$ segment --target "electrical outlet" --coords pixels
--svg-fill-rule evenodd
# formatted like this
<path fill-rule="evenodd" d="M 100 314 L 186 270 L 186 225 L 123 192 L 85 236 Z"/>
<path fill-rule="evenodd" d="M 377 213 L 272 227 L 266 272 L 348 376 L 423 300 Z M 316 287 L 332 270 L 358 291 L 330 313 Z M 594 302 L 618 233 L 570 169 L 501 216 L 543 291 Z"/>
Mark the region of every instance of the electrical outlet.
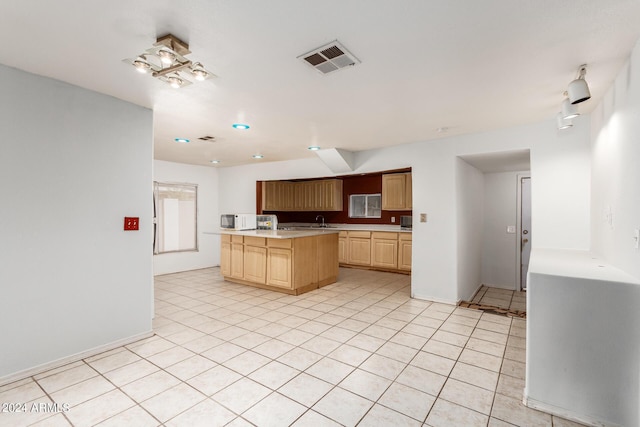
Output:
<path fill-rule="evenodd" d="M 427 222 L 427 214 L 425 213 L 420 213 L 420 222 L 424 223 Z"/>
<path fill-rule="evenodd" d="M 391 223 L 395 223 L 395 217 L 392 216 L 391 219 Z"/>
<path fill-rule="evenodd" d="M 139 217 L 125 217 L 124 220 L 124 230 L 127 231 L 132 231 L 139 230 Z"/>
<path fill-rule="evenodd" d="M 515 234 L 516 232 L 516 226 L 510 225 L 512 226 L 507 226 L 506 232 L 509 234 Z"/>

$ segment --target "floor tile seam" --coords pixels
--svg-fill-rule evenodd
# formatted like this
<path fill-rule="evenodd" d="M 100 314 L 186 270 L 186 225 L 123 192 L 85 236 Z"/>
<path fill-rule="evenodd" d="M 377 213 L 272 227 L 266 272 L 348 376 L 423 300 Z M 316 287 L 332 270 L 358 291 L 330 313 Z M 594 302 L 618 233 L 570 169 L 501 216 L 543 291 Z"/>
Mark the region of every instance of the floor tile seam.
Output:
<path fill-rule="evenodd" d="M 128 394 L 112 381 L 101 373 L 98 373 L 100 377 L 101 377 L 112 385 L 115 388 L 92 398 L 82 403 L 85 403 L 98 398 L 99 397 L 116 390 L 124 395 L 134 403 L 134 405 L 128 407 L 123 410 L 104 419 L 99 421 L 99 424 L 122 413 L 136 406 L 140 408 L 153 418 L 159 423 L 162 424 L 161 421 L 143 407 L 142 407 L 138 401 Z M 68 420 L 71 425 L 75 425 L 69 420 Z M 147 361 L 151 364 L 153 362 Z M 131 381 L 133 382 L 137 380 Z"/>
<path fill-rule="evenodd" d="M 458 403 L 441 396 L 438 398 L 447 402 L 464 408 L 472 411 L 483 416 L 485 416 L 489 419 L 487 420 L 488 422 L 490 417 L 491 419 L 491 408 L 489 409 L 489 413 L 484 413 L 482 412 L 464 405 L 465 404 Z M 492 400 L 492 406 L 493 404 L 494 396 L 493 398 L 492 396 L 491 402 Z M 492 392 L 493 395 L 497 394 L 495 393 L 497 392 Z M 453 380 L 464 382 L 456 379 Z M 483 389 L 481 389 L 487 391 L 489 390 Z M 464 383 L 467 384 L 469 383 Z"/>
<path fill-rule="evenodd" d="M 55 403 L 56 402 L 52 397 L 44 388 L 35 378 L 35 376 L 31 376 L 32 381 L 36 384 L 36 385 L 44 394 L 50 401 Z M 66 420 L 72 427 L 74 425 L 73 424 L 66 414 L 65 411 L 61 411 L 63 412 L 60 412 Z M 58 414 L 56 413 L 52 413 L 51 416 L 46 417 L 41 420 L 37 421 L 38 422 L 43 421 L 56 415 Z M 40 398 L 43 396 L 39 397 Z"/>
<path fill-rule="evenodd" d="M 91 366 L 89 362 L 86 362 L 86 359 L 79 359 L 83 364 L 76 367 L 86 366 L 96 374 L 80 381 L 66 386 L 60 389 L 51 392 L 51 394 L 56 393 L 63 390 L 81 383 L 87 380 L 95 378 L 103 374 L 100 372 L 92 366 Z M 33 381 L 50 397 L 49 394 L 34 376 L 32 376 Z M 42 380 L 68 371 L 71 369 L 77 368 L 75 367 L 39 379 Z"/>
<path fill-rule="evenodd" d="M 493 412 L 495 406 L 496 400 L 498 394 L 497 389 L 498 391 L 498 385 L 500 381 L 500 375 L 502 375 L 502 369 L 504 362 L 507 346 L 508 340 L 507 338 L 507 343 L 505 343 L 504 349 L 503 349 L 501 358 L 500 367 L 498 373 L 498 379 L 496 382 L 496 386 L 494 392 L 493 398 L 491 404 L 489 419 L 489 421 L 492 416 Z M 514 321 L 509 322 L 512 324 L 513 322 Z"/>

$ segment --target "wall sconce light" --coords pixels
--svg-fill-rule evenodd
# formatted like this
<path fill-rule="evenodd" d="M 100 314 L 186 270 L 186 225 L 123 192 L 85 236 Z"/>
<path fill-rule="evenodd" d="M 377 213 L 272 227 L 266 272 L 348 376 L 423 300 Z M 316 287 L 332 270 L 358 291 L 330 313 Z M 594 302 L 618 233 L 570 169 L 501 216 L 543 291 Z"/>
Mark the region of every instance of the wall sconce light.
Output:
<path fill-rule="evenodd" d="M 157 39 L 153 46 L 135 58 L 122 60 L 123 62 L 131 64 L 141 73 L 149 73 L 154 77 L 167 83 L 174 88 L 178 88 L 190 85 L 196 81 L 202 81 L 215 76 L 211 73 L 199 62 L 194 63 L 185 56 L 191 54 L 187 43 L 170 34 Z"/>
<path fill-rule="evenodd" d="M 569 84 L 568 89 L 568 97 L 571 104 L 577 104 L 583 102 L 587 100 L 591 97 L 590 91 L 587 83 L 585 79 L 586 71 L 586 63 L 580 66 L 578 78 L 574 80 Z"/>

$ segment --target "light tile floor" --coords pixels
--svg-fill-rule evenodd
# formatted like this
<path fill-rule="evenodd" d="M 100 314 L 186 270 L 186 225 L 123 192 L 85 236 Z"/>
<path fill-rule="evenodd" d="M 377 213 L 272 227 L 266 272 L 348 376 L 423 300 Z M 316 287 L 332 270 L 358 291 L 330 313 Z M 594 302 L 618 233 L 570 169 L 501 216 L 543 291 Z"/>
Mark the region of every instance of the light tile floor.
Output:
<path fill-rule="evenodd" d="M 296 297 L 222 281 L 218 268 L 156 277 L 156 336 L 0 387 L 0 402 L 56 404 L 69 404 L 69 411 L 57 412 L 0 413 L 0 426 L 188 426 L 432 426 L 574 426 L 579 425 L 521 405 L 525 364 L 525 321 L 452 306 L 409 298 L 410 276 L 341 268 L 339 283 Z"/>
<path fill-rule="evenodd" d="M 482 285 L 472 300 L 472 302 L 487 305 L 494 306 L 505 309 L 519 311 L 526 311 L 526 291 L 516 291 L 486 286 Z"/>

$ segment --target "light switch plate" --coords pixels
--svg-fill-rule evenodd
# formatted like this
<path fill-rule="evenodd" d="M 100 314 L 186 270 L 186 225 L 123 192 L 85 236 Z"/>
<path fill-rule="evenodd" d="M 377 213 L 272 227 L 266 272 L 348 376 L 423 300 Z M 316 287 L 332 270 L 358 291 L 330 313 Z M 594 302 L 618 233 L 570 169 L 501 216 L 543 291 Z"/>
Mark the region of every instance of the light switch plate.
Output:
<path fill-rule="evenodd" d="M 420 222 L 424 223 L 427 222 L 427 214 L 425 213 L 420 213 Z"/>
<path fill-rule="evenodd" d="M 509 234 L 515 234 L 516 232 L 516 226 L 510 225 L 511 226 L 507 226 L 506 231 Z"/>

